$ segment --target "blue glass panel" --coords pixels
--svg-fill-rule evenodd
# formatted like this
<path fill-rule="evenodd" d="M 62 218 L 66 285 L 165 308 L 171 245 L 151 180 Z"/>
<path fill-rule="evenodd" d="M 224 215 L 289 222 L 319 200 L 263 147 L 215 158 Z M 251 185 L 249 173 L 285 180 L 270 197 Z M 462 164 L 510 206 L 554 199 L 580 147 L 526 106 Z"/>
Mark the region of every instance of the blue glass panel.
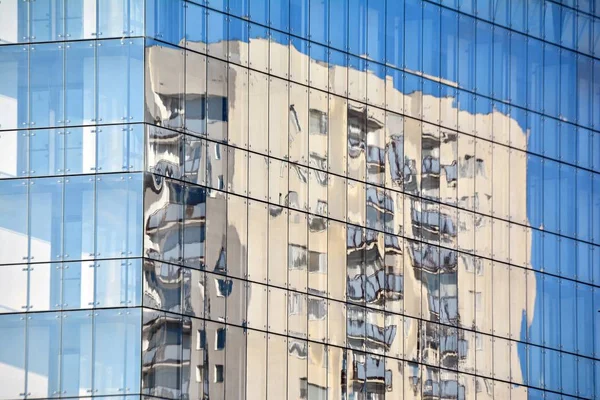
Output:
<path fill-rule="evenodd" d="M 528 381 L 529 385 L 536 387 L 543 387 L 544 381 L 544 349 L 540 347 L 530 345 L 528 348 L 528 357 L 527 361 L 528 369 Z"/>
<path fill-rule="evenodd" d="M 575 282 L 567 279 L 561 279 L 560 286 L 560 321 L 561 330 L 560 334 L 561 344 L 561 350 L 568 351 L 574 353 L 577 351 L 577 311 L 577 294 Z"/>
<path fill-rule="evenodd" d="M 92 337 L 92 326 L 93 314 L 88 311 L 72 311 L 67 314 L 62 323 L 61 375 L 61 387 L 64 396 L 77 396 L 81 393 L 86 393 L 92 389 L 92 352 L 93 348 Z"/>
<path fill-rule="evenodd" d="M 493 30 L 494 37 L 493 42 L 493 88 L 492 96 L 497 99 L 505 101 L 509 101 L 509 88 L 510 54 L 510 35 L 509 31 L 503 28 L 496 26 Z"/>
<path fill-rule="evenodd" d="M 310 0 L 310 40 L 326 45 L 329 43 L 329 5 L 327 0 Z M 336 23 L 335 28 L 336 30 L 340 27 L 336 24 L 339 20 L 340 16 L 336 16 Z"/>
<path fill-rule="evenodd" d="M 103 41 L 102 45 L 98 47 L 98 122 L 111 123 L 142 121 L 144 103 L 143 98 L 144 76 L 143 72 L 144 54 L 144 40 L 139 38 L 128 40 L 113 40 Z"/>
<path fill-rule="evenodd" d="M 591 139 L 590 137 L 590 142 L 591 156 L 590 154 L 592 169 L 596 170 L 600 169 L 600 133 L 590 131 Z"/>
<path fill-rule="evenodd" d="M 43 178 L 30 181 L 29 207 L 30 225 L 29 231 L 30 253 L 30 259 L 37 262 L 56 260 L 62 258 L 62 238 L 63 234 L 62 230 L 63 220 L 63 183 L 61 179 L 55 178 Z"/>
<path fill-rule="evenodd" d="M 476 71 L 474 71 L 475 85 L 475 90 L 480 94 L 487 96 L 491 96 L 492 90 L 492 48 L 493 50 L 492 44 L 493 36 L 492 25 L 482 21 L 476 21 L 475 50 L 475 65 Z"/>
<path fill-rule="evenodd" d="M 560 163 L 545 159 L 544 162 L 544 219 L 543 223 L 545 231 L 558 232 L 560 227 L 559 222 L 559 213 L 560 209 L 559 205 L 560 193 Z"/>
<path fill-rule="evenodd" d="M 594 360 L 588 358 L 578 357 L 577 362 L 577 377 L 578 381 L 577 388 L 577 394 L 586 398 L 593 398 L 594 394 L 594 384 L 599 384 L 594 382 Z"/>
<path fill-rule="evenodd" d="M 510 0 L 510 24 L 511 28 L 517 30 L 521 32 L 526 32 L 527 24 L 527 0 Z"/>
<path fill-rule="evenodd" d="M 141 276 L 142 272 L 141 259 L 130 259 L 126 260 L 103 260 L 96 263 L 96 267 L 94 303 L 96 307 L 128 307 L 141 305 L 142 281 Z"/>
<path fill-rule="evenodd" d="M 493 21 L 497 24 L 507 27 L 509 26 L 510 9 L 509 8 L 510 0 L 491 0 L 492 6 Z"/>
<path fill-rule="evenodd" d="M 29 165 L 28 169 L 31 176 L 61 175 L 65 172 L 64 165 L 65 136 L 63 131 L 52 129 L 30 131 L 27 135 L 29 135 Z"/>
<path fill-rule="evenodd" d="M 367 54 L 367 0 L 348 0 L 349 4 L 348 25 L 349 25 L 348 38 L 348 52 L 355 55 L 363 57 Z"/>
<path fill-rule="evenodd" d="M 554 276 L 546 275 L 544 279 L 544 344 L 549 347 L 558 349 L 560 344 L 560 331 L 557 327 L 561 326 L 560 313 L 560 279 Z M 552 369 L 556 370 L 557 363 L 552 358 L 548 359 L 548 356 L 552 351 L 547 350 L 546 357 L 546 366 L 552 365 Z M 546 369 L 546 383 L 549 384 L 548 379 L 552 377 L 549 373 L 548 369 Z M 556 379 L 552 379 L 556 382 Z"/>
<path fill-rule="evenodd" d="M 251 21 L 261 24 L 266 26 L 269 21 L 269 0 L 250 0 L 249 9 L 249 17 Z"/>
<path fill-rule="evenodd" d="M 573 49 L 577 49 L 576 39 L 577 35 L 576 30 L 576 12 L 572 10 L 562 6 L 561 13 L 561 38 L 560 45 Z"/>
<path fill-rule="evenodd" d="M 226 59 L 228 50 L 227 48 L 228 32 L 228 25 L 227 21 L 228 19 L 227 15 L 222 13 L 210 10 L 207 15 L 207 54 L 217 58 Z"/>
<path fill-rule="evenodd" d="M 0 44 L 7 44 L 25 42 L 30 41 L 28 21 L 29 3 L 20 1 L 5 1 L 0 4 Z M 31 30 L 37 32 L 37 27 Z"/>
<path fill-rule="evenodd" d="M 142 213 L 142 179 L 140 174 L 132 174 L 126 175 L 117 174 L 113 175 L 105 175 L 97 178 L 96 187 L 96 257 L 109 258 L 128 256 L 133 257 L 141 255 Z"/>
<path fill-rule="evenodd" d="M 458 4 L 458 8 L 460 11 L 470 15 L 475 15 L 476 11 L 476 1 L 474 0 L 457 0 Z"/>
<path fill-rule="evenodd" d="M 593 26 L 591 17 L 581 14 L 577 15 L 577 50 L 585 54 L 592 54 L 592 39 L 593 41 L 592 32 L 593 32 L 592 28 Z"/>
<path fill-rule="evenodd" d="M 422 2 L 418 0 L 405 0 L 405 22 L 404 31 L 405 47 L 404 45 L 405 52 L 404 67 L 409 70 L 414 72 L 418 72 L 422 71 L 422 55 L 423 47 L 422 38 L 423 34 L 422 19 Z"/>
<path fill-rule="evenodd" d="M 545 40 L 553 43 L 560 44 L 561 34 L 561 6 L 553 2 L 544 2 L 544 36 Z"/>
<path fill-rule="evenodd" d="M 544 12 L 544 0 L 527 0 L 527 32 L 531 35 L 538 38 L 543 38 L 543 32 L 544 22 L 543 18 Z"/>
<path fill-rule="evenodd" d="M 577 242 L 577 274 L 578 280 L 584 282 L 593 283 L 593 274 L 592 253 L 593 245 L 584 243 Z"/>
<path fill-rule="evenodd" d="M 521 107 L 525 107 L 527 102 L 527 60 L 528 62 L 527 53 L 528 48 L 526 36 L 513 32 L 511 35 L 511 43 L 510 48 L 511 52 L 510 75 L 510 102 Z"/>
<path fill-rule="evenodd" d="M 600 60 L 594 59 L 592 67 L 593 71 L 592 101 L 594 111 L 600 109 Z M 600 113 L 594 112 L 592 116 L 593 120 L 592 127 L 599 130 L 600 124 Z M 594 168 L 600 167 L 600 162 L 593 165 L 599 166 Z"/>
<path fill-rule="evenodd" d="M 368 4 L 367 17 L 367 54 L 368 58 L 383 63 L 385 62 L 386 36 L 386 8 L 385 0 L 367 0 Z M 439 21 L 438 23 L 438 31 L 439 29 Z"/>
<path fill-rule="evenodd" d="M 594 328 L 592 332 L 596 335 L 600 332 L 600 318 L 597 312 L 594 312 L 593 320 L 590 325 Z M 598 310 L 600 306 L 600 287 L 593 287 L 593 294 L 594 310 Z M 594 344 L 594 354 L 596 358 L 600 352 L 600 342 L 595 335 Z M 600 367 L 600 362 L 597 362 L 596 367 L 596 377 L 600 377 L 600 370 L 597 369 Z M 597 253 L 600 249 L 596 247 L 595 252 Z M 600 261 L 600 257 L 598 257 L 596 261 Z"/>
<path fill-rule="evenodd" d="M 65 198 L 64 211 L 64 260 L 84 260 L 92 258 L 94 251 L 94 199 L 95 179 L 90 176 L 74 176 L 66 179 L 64 189 Z"/>
<path fill-rule="evenodd" d="M 562 49 L 560 55 L 560 117 L 569 121 L 575 122 L 577 118 L 577 104 L 579 99 L 577 97 L 577 57 L 575 53 L 565 49 Z"/>
<path fill-rule="evenodd" d="M 94 391 L 100 395 L 121 394 L 128 391 L 139 392 L 140 378 L 141 342 L 141 316 L 140 309 L 108 309 L 96 311 L 94 322 Z"/>
<path fill-rule="evenodd" d="M 142 36 L 144 33 L 144 3 L 148 4 L 150 8 L 152 1 L 136 0 L 97 0 L 98 14 L 98 37 L 106 38 L 111 37 Z M 169 23 L 172 25 L 174 30 L 179 29 L 178 36 L 172 39 L 182 39 L 181 32 L 183 32 L 183 24 L 180 16 L 170 14 L 165 12 L 165 17 L 170 17 Z M 175 7 L 179 6 L 182 10 L 183 3 L 178 1 L 172 0 L 168 2 Z M 147 22 L 151 23 L 152 19 Z"/>
<path fill-rule="evenodd" d="M 227 10 L 229 0 L 200 0 L 201 3 L 205 3 L 205 5 L 213 9 L 215 9 L 224 12 Z"/>
<path fill-rule="evenodd" d="M 270 23 L 272 27 L 281 31 L 287 32 L 289 31 L 290 13 L 290 0 L 280 0 L 276 1 L 270 1 Z M 342 20 L 346 20 L 343 17 Z"/>
<path fill-rule="evenodd" d="M 443 8 L 441 11 L 441 37 L 440 41 L 441 47 L 441 62 L 440 77 L 451 82 L 457 82 L 457 65 L 458 43 L 458 16 L 456 12 Z"/>
<path fill-rule="evenodd" d="M 494 0 L 476 0 L 476 10 L 478 17 L 484 20 L 491 21 L 492 21 L 493 14 L 493 10 L 492 1 Z"/>
<path fill-rule="evenodd" d="M 593 174 L 593 181 L 592 185 L 593 189 L 592 208 L 593 221 L 597 221 L 600 215 L 600 174 Z M 600 242 L 600 224 L 595 222 L 592 226 L 592 239 L 594 243 L 599 244 Z M 599 280 L 595 280 L 595 282 L 600 282 L 600 278 Z M 600 352 L 596 353 L 600 355 Z"/>
<path fill-rule="evenodd" d="M 543 154 L 547 157 L 555 159 L 559 159 L 560 155 L 560 122 L 559 120 L 547 117 L 542 117 L 543 123 Z"/>
<path fill-rule="evenodd" d="M 186 47 L 199 51 L 205 52 L 205 45 L 207 41 L 206 23 L 206 8 L 190 3 L 186 3 L 186 20 L 185 33 Z"/>
<path fill-rule="evenodd" d="M 428 26 L 423 32 L 423 47 L 428 50 L 423 52 L 423 73 L 435 77 L 440 77 L 440 36 L 441 32 L 440 7 L 430 3 L 424 3 L 423 8 L 423 12 L 424 26 Z"/>
<path fill-rule="evenodd" d="M 528 219 L 531 226 L 538 227 L 542 224 L 543 218 L 543 167 L 542 158 L 529 154 L 527 156 L 527 201 Z"/>
<path fill-rule="evenodd" d="M 96 118 L 96 47 L 93 42 L 71 42 L 66 45 L 65 56 L 65 125 L 80 125 L 92 123 Z"/>
<path fill-rule="evenodd" d="M 88 262 L 69 262 L 62 265 L 62 278 L 61 287 L 62 291 L 61 306 L 63 310 L 92 308 L 94 305 L 94 286 L 95 264 Z"/>
<path fill-rule="evenodd" d="M 45 398 L 53 397 L 59 390 L 59 378 L 61 333 L 60 329 L 61 321 L 59 313 L 36 313 L 28 317 L 27 326 L 28 339 L 27 352 L 27 393 L 30 393 L 33 398 Z"/>
<path fill-rule="evenodd" d="M 104 127 L 96 131 L 97 149 L 97 171 L 106 172 L 117 172 L 139 170 L 143 168 L 142 164 L 143 140 L 143 125 L 116 125 Z"/>
<path fill-rule="evenodd" d="M 65 0 L 65 36 L 67 40 L 84 39 L 91 39 L 96 37 L 97 31 L 97 16 L 96 1 Z"/>
<path fill-rule="evenodd" d="M 28 126 L 28 92 L 29 88 L 28 79 L 28 63 L 29 47 L 17 45 L 15 46 L 4 46 L 0 47 L 0 71 L 3 71 L 3 78 L 0 84 L 0 107 L 2 111 L 0 114 L 0 130 L 8 130 L 21 128 Z"/>
<path fill-rule="evenodd" d="M 527 129 L 529 132 L 527 147 L 527 151 L 537 154 L 543 154 L 544 136 L 544 125 L 543 127 L 544 118 L 539 114 L 532 112 L 528 112 L 527 117 Z"/>
<path fill-rule="evenodd" d="M 31 42 L 37 42 L 56 41 L 63 40 L 64 36 L 64 4 L 63 0 L 37 0 L 30 3 L 29 17 L 30 23 Z M 3 36 L 2 32 L 4 28 L 0 28 L 0 43 L 2 42 Z M 25 2 L 19 2 L 20 8 Z M 14 28 L 20 24 L 13 24 Z M 0 4 L 0 10 L 3 8 Z"/>
<path fill-rule="evenodd" d="M 25 340 L 26 336 L 26 319 L 24 315 L 0 315 L 0 336 L 3 344 L 0 348 L 0 375 L 5 383 L 10 381 L 10 385 L 4 384 L 0 386 L 0 397 L 4 399 L 14 398 L 15 399 L 22 398 L 25 391 L 25 364 L 26 344 Z"/>
<path fill-rule="evenodd" d="M 544 53 L 543 42 L 537 40 L 530 37 L 526 42 L 527 46 L 527 66 L 526 77 L 528 83 L 526 93 L 527 91 L 527 107 L 541 113 L 543 107 L 543 91 L 544 87 L 543 72 L 543 57 Z"/>
<path fill-rule="evenodd" d="M 303 38 L 308 38 L 309 20 L 309 0 L 290 0 L 290 16 L 294 16 L 290 18 L 290 33 L 299 36 Z"/>
<path fill-rule="evenodd" d="M 95 129 L 89 128 L 70 128 L 64 131 L 65 137 L 65 165 L 64 170 L 66 174 L 70 174 L 93 173 L 96 168 L 96 150 Z"/>
<path fill-rule="evenodd" d="M 597 312 L 594 308 L 593 299 L 593 291 L 592 286 L 578 283 L 577 288 L 577 353 L 587 356 L 592 356 L 593 352 L 594 339 L 593 320 Z"/>
<path fill-rule="evenodd" d="M 386 17 L 386 63 L 398 67 L 403 67 L 404 31 L 404 0 L 387 0 Z M 330 0 L 331 2 L 340 0 Z"/>
<path fill-rule="evenodd" d="M 248 18 L 249 12 L 249 2 L 252 0 L 229 0 L 229 12 L 233 15 L 243 18 Z M 192 7 L 192 4 L 188 3 L 187 7 Z M 189 25 L 186 25 L 186 29 L 189 29 Z"/>
<path fill-rule="evenodd" d="M 27 208 L 28 200 L 27 192 L 28 180 L 8 180 L 6 181 L 0 181 L 0 221 L 1 233 L 3 237 L 0 241 L 0 261 L 2 264 L 9 263 L 17 263 L 27 259 L 28 255 L 28 250 L 27 235 L 28 231 L 27 224 Z"/>
<path fill-rule="evenodd" d="M 579 169 L 576 174 L 577 179 L 576 190 L 576 198 L 577 226 L 576 237 L 581 240 L 590 241 L 592 240 L 593 219 L 591 218 L 592 214 L 592 183 L 593 175 L 591 172 Z M 566 209 L 567 214 L 570 213 Z"/>
<path fill-rule="evenodd" d="M 559 115 L 560 76 L 560 49 L 557 47 L 550 44 L 544 44 L 544 113 L 552 115 Z"/>
<path fill-rule="evenodd" d="M 465 15 L 459 15 L 458 60 L 458 82 L 461 87 L 471 91 L 475 91 L 475 48 L 476 44 L 475 37 L 475 19 Z"/>
<path fill-rule="evenodd" d="M 577 55 L 577 70 L 576 74 L 577 84 L 577 112 L 576 119 L 578 124 L 585 126 L 592 126 L 593 122 L 593 114 L 592 109 L 593 100 L 592 96 L 593 80 L 592 72 L 593 70 L 593 59 L 582 55 Z"/>
<path fill-rule="evenodd" d="M 593 13 L 594 5 L 594 0 L 581 0 L 577 1 L 577 8 L 581 11 L 587 13 Z"/>
<path fill-rule="evenodd" d="M 559 244 L 560 248 L 560 274 L 565 277 L 572 279 L 576 279 L 577 269 L 577 241 L 574 239 L 566 237 L 561 237 Z"/>
<path fill-rule="evenodd" d="M 29 152 L 30 142 L 29 137 L 30 133 L 27 131 L 0 131 L 0 159 L 4 161 L 0 165 L 0 178 L 6 178 L 23 177 L 29 175 Z"/>
<path fill-rule="evenodd" d="M 592 49 L 592 54 L 598 57 L 600 54 L 600 19 L 596 18 L 593 22 L 593 33 L 592 38 L 593 36 Z M 600 10 L 600 4 L 596 9 Z M 600 11 L 597 13 L 599 17 L 600 15 Z"/>
<path fill-rule="evenodd" d="M 544 283 L 544 274 L 536 271 L 529 275 L 528 276 L 528 280 L 534 277 L 536 298 L 535 299 L 535 306 L 529 313 L 528 317 L 535 322 L 529 326 L 528 340 L 532 343 L 538 345 L 543 345 L 544 323 L 544 315 L 543 311 L 544 301 L 544 291 L 543 287 Z M 543 363 L 537 365 L 540 375 L 543 376 Z M 534 231 L 532 235 L 534 239 L 538 239 L 539 231 Z M 535 379 L 530 375 L 530 382 L 535 385 Z M 534 246 L 540 247 L 538 242 Z M 532 283 L 528 281 L 528 286 Z"/>
<path fill-rule="evenodd" d="M 30 99 L 30 110 L 29 114 L 30 126 L 35 127 L 41 127 L 58 126 L 64 124 L 64 46 L 54 43 L 31 45 L 30 52 L 30 75 L 29 79 Z"/>
<path fill-rule="evenodd" d="M 577 133 L 576 126 L 565 122 L 560 122 L 560 159 L 565 162 L 573 164 L 577 164 L 577 142 L 578 138 Z"/>
<path fill-rule="evenodd" d="M 561 388 L 564 393 L 575 395 L 577 391 L 577 385 L 578 381 L 577 372 L 577 357 L 573 354 L 561 353 L 561 375 L 562 379 L 561 384 Z M 566 326 L 563 322 L 562 327 Z"/>

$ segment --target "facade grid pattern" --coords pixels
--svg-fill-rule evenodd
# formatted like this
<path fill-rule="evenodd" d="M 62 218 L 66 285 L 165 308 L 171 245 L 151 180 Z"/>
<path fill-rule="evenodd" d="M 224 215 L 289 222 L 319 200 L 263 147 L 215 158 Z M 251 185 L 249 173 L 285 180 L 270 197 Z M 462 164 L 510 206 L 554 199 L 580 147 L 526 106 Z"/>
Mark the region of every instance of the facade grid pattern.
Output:
<path fill-rule="evenodd" d="M 0 400 L 61 398 L 278 399 L 600 399 L 600 3 L 593 1 L 495 0 L 1 0 L 0 5 L 0 249 Z"/>

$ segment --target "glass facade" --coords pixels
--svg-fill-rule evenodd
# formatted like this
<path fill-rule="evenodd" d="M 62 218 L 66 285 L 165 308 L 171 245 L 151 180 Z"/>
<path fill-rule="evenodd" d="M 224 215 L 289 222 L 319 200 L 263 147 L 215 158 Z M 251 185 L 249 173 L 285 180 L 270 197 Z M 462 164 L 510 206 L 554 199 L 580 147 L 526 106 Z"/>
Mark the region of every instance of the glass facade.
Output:
<path fill-rule="evenodd" d="M 600 399 L 600 1 L 581 0 L 0 0 L 0 400 L 63 398 L 140 399 L 353 400 L 430 399 L 485 400 Z"/>

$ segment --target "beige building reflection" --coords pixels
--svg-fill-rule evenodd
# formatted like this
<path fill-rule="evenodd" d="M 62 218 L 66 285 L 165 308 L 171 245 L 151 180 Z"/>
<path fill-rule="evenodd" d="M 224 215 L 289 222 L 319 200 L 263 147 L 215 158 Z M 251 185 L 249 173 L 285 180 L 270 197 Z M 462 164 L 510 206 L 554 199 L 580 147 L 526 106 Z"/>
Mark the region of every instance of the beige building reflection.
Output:
<path fill-rule="evenodd" d="M 314 398 L 361 398 L 357 392 L 413 398 L 454 398 L 461 399 L 526 398 L 525 376 L 515 340 L 521 340 L 533 318 L 536 289 L 535 277 L 524 268 L 530 264 L 531 236 L 527 228 L 506 221 L 527 223 L 525 154 L 488 140 L 525 150 L 527 135 L 515 120 L 497 111 L 477 115 L 456 107 L 456 99 L 398 91 L 392 76 L 382 79 L 373 74 L 309 59 L 295 48 L 260 38 L 248 42 L 186 43 L 188 48 L 250 66 L 253 70 L 178 49 L 155 46 L 146 49 L 146 116 L 153 123 L 207 137 L 211 141 L 150 127 L 146 155 L 150 170 L 255 199 L 245 200 L 208 189 L 204 213 L 195 207 L 181 209 L 182 221 L 208 235 L 183 244 L 191 249 L 206 249 L 190 257 L 210 273 L 195 283 L 205 311 L 227 301 L 236 288 L 223 292 L 220 284 L 247 285 L 212 273 L 228 272 L 233 276 L 252 280 L 260 290 L 245 290 L 246 298 L 236 319 L 246 326 L 271 332 L 248 331 L 235 337 L 248 344 L 241 362 L 224 363 L 229 346 L 237 346 L 222 323 L 232 320 L 216 317 L 191 333 L 202 337 L 185 344 L 182 363 L 189 392 L 196 398 L 223 393 L 224 381 L 239 387 L 242 381 L 259 397 L 299 399 Z M 146 231 L 146 247 L 168 260 L 173 249 L 164 249 L 170 227 Z M 256 326 L 249 323 L 253 295 L 269 306 L 265 322 Z M 419 120 L 432 114 L 473 137 Z M 153 214 L 176 215 L 157 201 L 145 208 Z M 228 217 L 221 223 L 210 222 L 211 212 Z M 354 101 L 358 99 L 387 108 L 390 112 Z M 334 93 L 329 95 L 294 82 Z M 277 157 L 273 161 L 256 153 Z"/>

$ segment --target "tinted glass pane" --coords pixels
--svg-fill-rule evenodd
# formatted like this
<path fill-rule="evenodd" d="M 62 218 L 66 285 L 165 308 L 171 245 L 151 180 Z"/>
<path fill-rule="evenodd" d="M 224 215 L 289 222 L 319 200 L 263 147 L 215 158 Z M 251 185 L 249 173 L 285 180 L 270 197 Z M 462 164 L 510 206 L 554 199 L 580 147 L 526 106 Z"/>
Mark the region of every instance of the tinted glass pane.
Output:
<path fill-rule="evenodd" d="M 28 70 L 29 46 L 2 46 L 0 49 L 0 68 L 3 72 L 3 78 L 0 84 L 0 104 L 3 111 L 0 116 L 0 129 L 6 130 L 23 128 L 27 126 L 29 121 L 28 114 L 28 94 L 29 86 L 27 68 Z"/>
<path fill-rule="evenodd" d="M 0 371 L 5 382 L 0 388 L 0 396 L 5 399 L 21 397 L 25 390 L 25 334 L 26 320 L 24 316 L 20 315 L 8 315 L 4 316 L 0 316 L 0 331 L 4 345 L 0 347 Z"/>
<path fill-rule="evenodd" d="M 139 39 L 125 40 L 113 40 L 100 42 L 97 50 L 98 64 L 98 122 L 111 123 L 141 121 L 143 109 L 143 76 L 142 72 L 143 62 L 143 41 Z"/>
<path fill-rule="evenodd" d="M 40 44 L 30 47 L 30 125 L 37 127 L 57 126 L 64 124 L 64 46 L 56 44 Z"/>

